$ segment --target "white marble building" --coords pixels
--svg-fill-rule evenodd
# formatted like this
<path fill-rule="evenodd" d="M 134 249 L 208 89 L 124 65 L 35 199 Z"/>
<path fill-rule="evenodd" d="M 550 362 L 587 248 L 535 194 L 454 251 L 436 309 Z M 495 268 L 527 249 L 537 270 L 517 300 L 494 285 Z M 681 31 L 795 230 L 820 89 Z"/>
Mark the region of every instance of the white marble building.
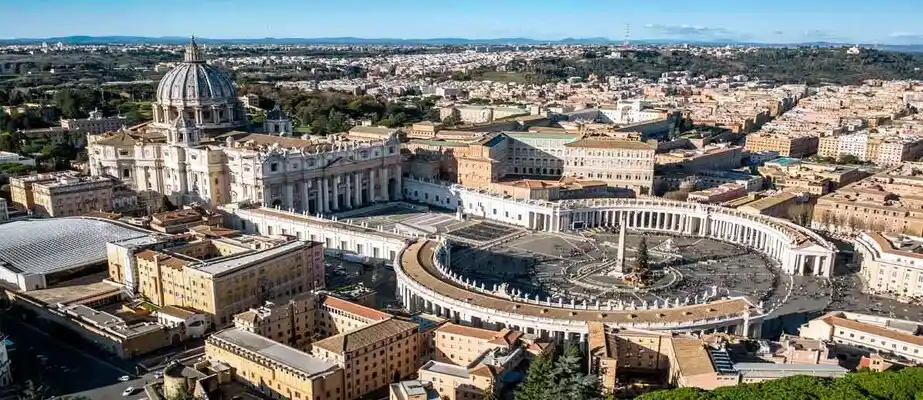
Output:
<path fill-rule="evenodd" d="M 257 134 L 233 130 L 245 126 L 245 118 L 232 82 L 223 72 L 205 63 L 194 41 L 187 47 L 185 61 L 167 74 L 160 83 L 153 121 L 139 130 L 112 132 L 100 135 L 88 135 L 89 166 L 92 175 L 109 175 L 119 178 L 137 190 L 149 190 L 163 194 L 175 205 L 195 203 L 212 206 L 246 201 L 312 213 L 326 213 L 355 208 L 376 202 L 399 199 L 401 192 L 401 158 L 397 136 L 376 140 L 350 140 L 338 137 L 307 139 L 281 136 L 291 131 L 291 121 L 283 121 L 284 113 L 273 113 L 271 134 Z"/>

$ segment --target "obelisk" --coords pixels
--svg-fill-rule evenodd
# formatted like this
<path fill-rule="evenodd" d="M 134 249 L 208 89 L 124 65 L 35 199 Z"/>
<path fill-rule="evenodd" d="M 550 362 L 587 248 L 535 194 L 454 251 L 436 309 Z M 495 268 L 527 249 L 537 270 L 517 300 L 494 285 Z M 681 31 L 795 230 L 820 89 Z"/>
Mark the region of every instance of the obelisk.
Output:
<path fill-rule="evenodd" d="M 619 222 L 619 237 L 616 262 L 614 270 L 612 271 L 614 275 L 620 276 L 624 273 L 625 249 L 626 223 L 627 224 L 625 213 L 622 213 L 622 217 Z"/>

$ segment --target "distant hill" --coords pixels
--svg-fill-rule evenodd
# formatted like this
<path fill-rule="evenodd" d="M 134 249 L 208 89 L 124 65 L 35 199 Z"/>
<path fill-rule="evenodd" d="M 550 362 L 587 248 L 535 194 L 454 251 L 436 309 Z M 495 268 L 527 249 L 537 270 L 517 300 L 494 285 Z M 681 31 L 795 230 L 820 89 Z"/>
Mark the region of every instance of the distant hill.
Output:
<path fill-rule="evenodd" d="M 408 39 L 386 38 L 331 37 L 321 38 L 267 38 L 218 39 L 204 38 L 196 38 L 198 42 L 208 44 L 259 44 L 292 45 L 302 44 L 359 45 L 452 45 L 456 46 L 491 45 L 537 45 L 556 44 L 579 45 L 620 45 L 622 40 L 614 40 L 603 37 L 573 38 L 566 38 L 558 40 L 543 40 L 527 38 L 501 38 L 481 39 L 459 38 L 426 38 Z M 99 44 L 185 44 L 190 38 L 173 36 L 162 37 L 124 36 L 67 36 L 63 37 L 0 39 L 0 44 L 32 44 L 44 42 L 82 45 Z M 634 39 L 631 44 L 642 45 L 658 45 L 683 44 L 713 46 L 732 45 L 747 45 L 771 47 L 815 46 L 820 47 L 838 47 L 855 45 L 850 43 L 815 42 L 793 43 L 770 43 L 742 42 L 729 39 L 703 40 L 671 39 Z M 875 47 L 880 50 L 910 52 L 923 52 L 923 44 L 895 45 L 875 45 L 865 44 L 864 47 Z"/>

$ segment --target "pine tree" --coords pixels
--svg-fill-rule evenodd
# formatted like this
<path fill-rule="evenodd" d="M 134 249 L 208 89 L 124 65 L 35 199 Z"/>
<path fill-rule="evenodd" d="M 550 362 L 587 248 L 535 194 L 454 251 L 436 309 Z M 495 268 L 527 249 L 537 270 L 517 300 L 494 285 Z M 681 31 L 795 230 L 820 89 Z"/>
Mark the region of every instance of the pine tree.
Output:
<path fill-rule="evenodd" d="M 582 371 L 582 355 L 580 351 L 576 346 L 568 344 L 563 353 L 556 361 L 553 368 L 551 381 L 554 382 L 550 397 L 556 399 L 583 400 L 598 399 L 600 394 L 599 386 L 597 377 L 587 374 Z"/>
<path fill-rule="evenodd" d="M 549 393 L 554 383 L 551 376 L 554 366 L 554 357 L 550 354 L 544 354 L 534 358 L 531 363 L 527 372 L 525 380 L 516 393 L 516 400 L 551 400 Z"/>
<path fill-rule="evenodd" d="M 639 276 L 644 276 L 648 273 L 649 269 L 649 253 L 647 245 L 646 238 L 642 236 L 640 243 L 638 247 L 638 252 L 636 260 L 635 274 Z"/>

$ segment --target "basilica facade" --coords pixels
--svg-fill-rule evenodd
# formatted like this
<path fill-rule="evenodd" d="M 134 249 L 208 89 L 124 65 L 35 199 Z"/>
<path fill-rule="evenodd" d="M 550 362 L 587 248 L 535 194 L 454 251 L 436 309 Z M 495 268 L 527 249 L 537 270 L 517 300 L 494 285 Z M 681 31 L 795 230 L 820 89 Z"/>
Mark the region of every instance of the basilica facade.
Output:
<path fill-rule="evenodd" d="M 376 140 L 353 140 L 339 136 L 311 139 L 282 136 L 291 131 L 291 121 L 285 121 L 284 113 L 274 111 L 271 129 L 264 128 L 269 134 L 246 132 L 246 117 L 231 79 L 221 70 L 206 63 L 202 51 L 193 41 L 186 49 L 184 60 L 161 79 L 153 109 L 153 121 L 129 129 L 87 136 L 90 174 L 116 177 L 137 190 L 162 193 L 173 205 L 196 204 L 211 206 L 239 202 L 249 202 L 314 214 L 334 212 L 401 198 L 401 158 L 397 136 Z"/>

